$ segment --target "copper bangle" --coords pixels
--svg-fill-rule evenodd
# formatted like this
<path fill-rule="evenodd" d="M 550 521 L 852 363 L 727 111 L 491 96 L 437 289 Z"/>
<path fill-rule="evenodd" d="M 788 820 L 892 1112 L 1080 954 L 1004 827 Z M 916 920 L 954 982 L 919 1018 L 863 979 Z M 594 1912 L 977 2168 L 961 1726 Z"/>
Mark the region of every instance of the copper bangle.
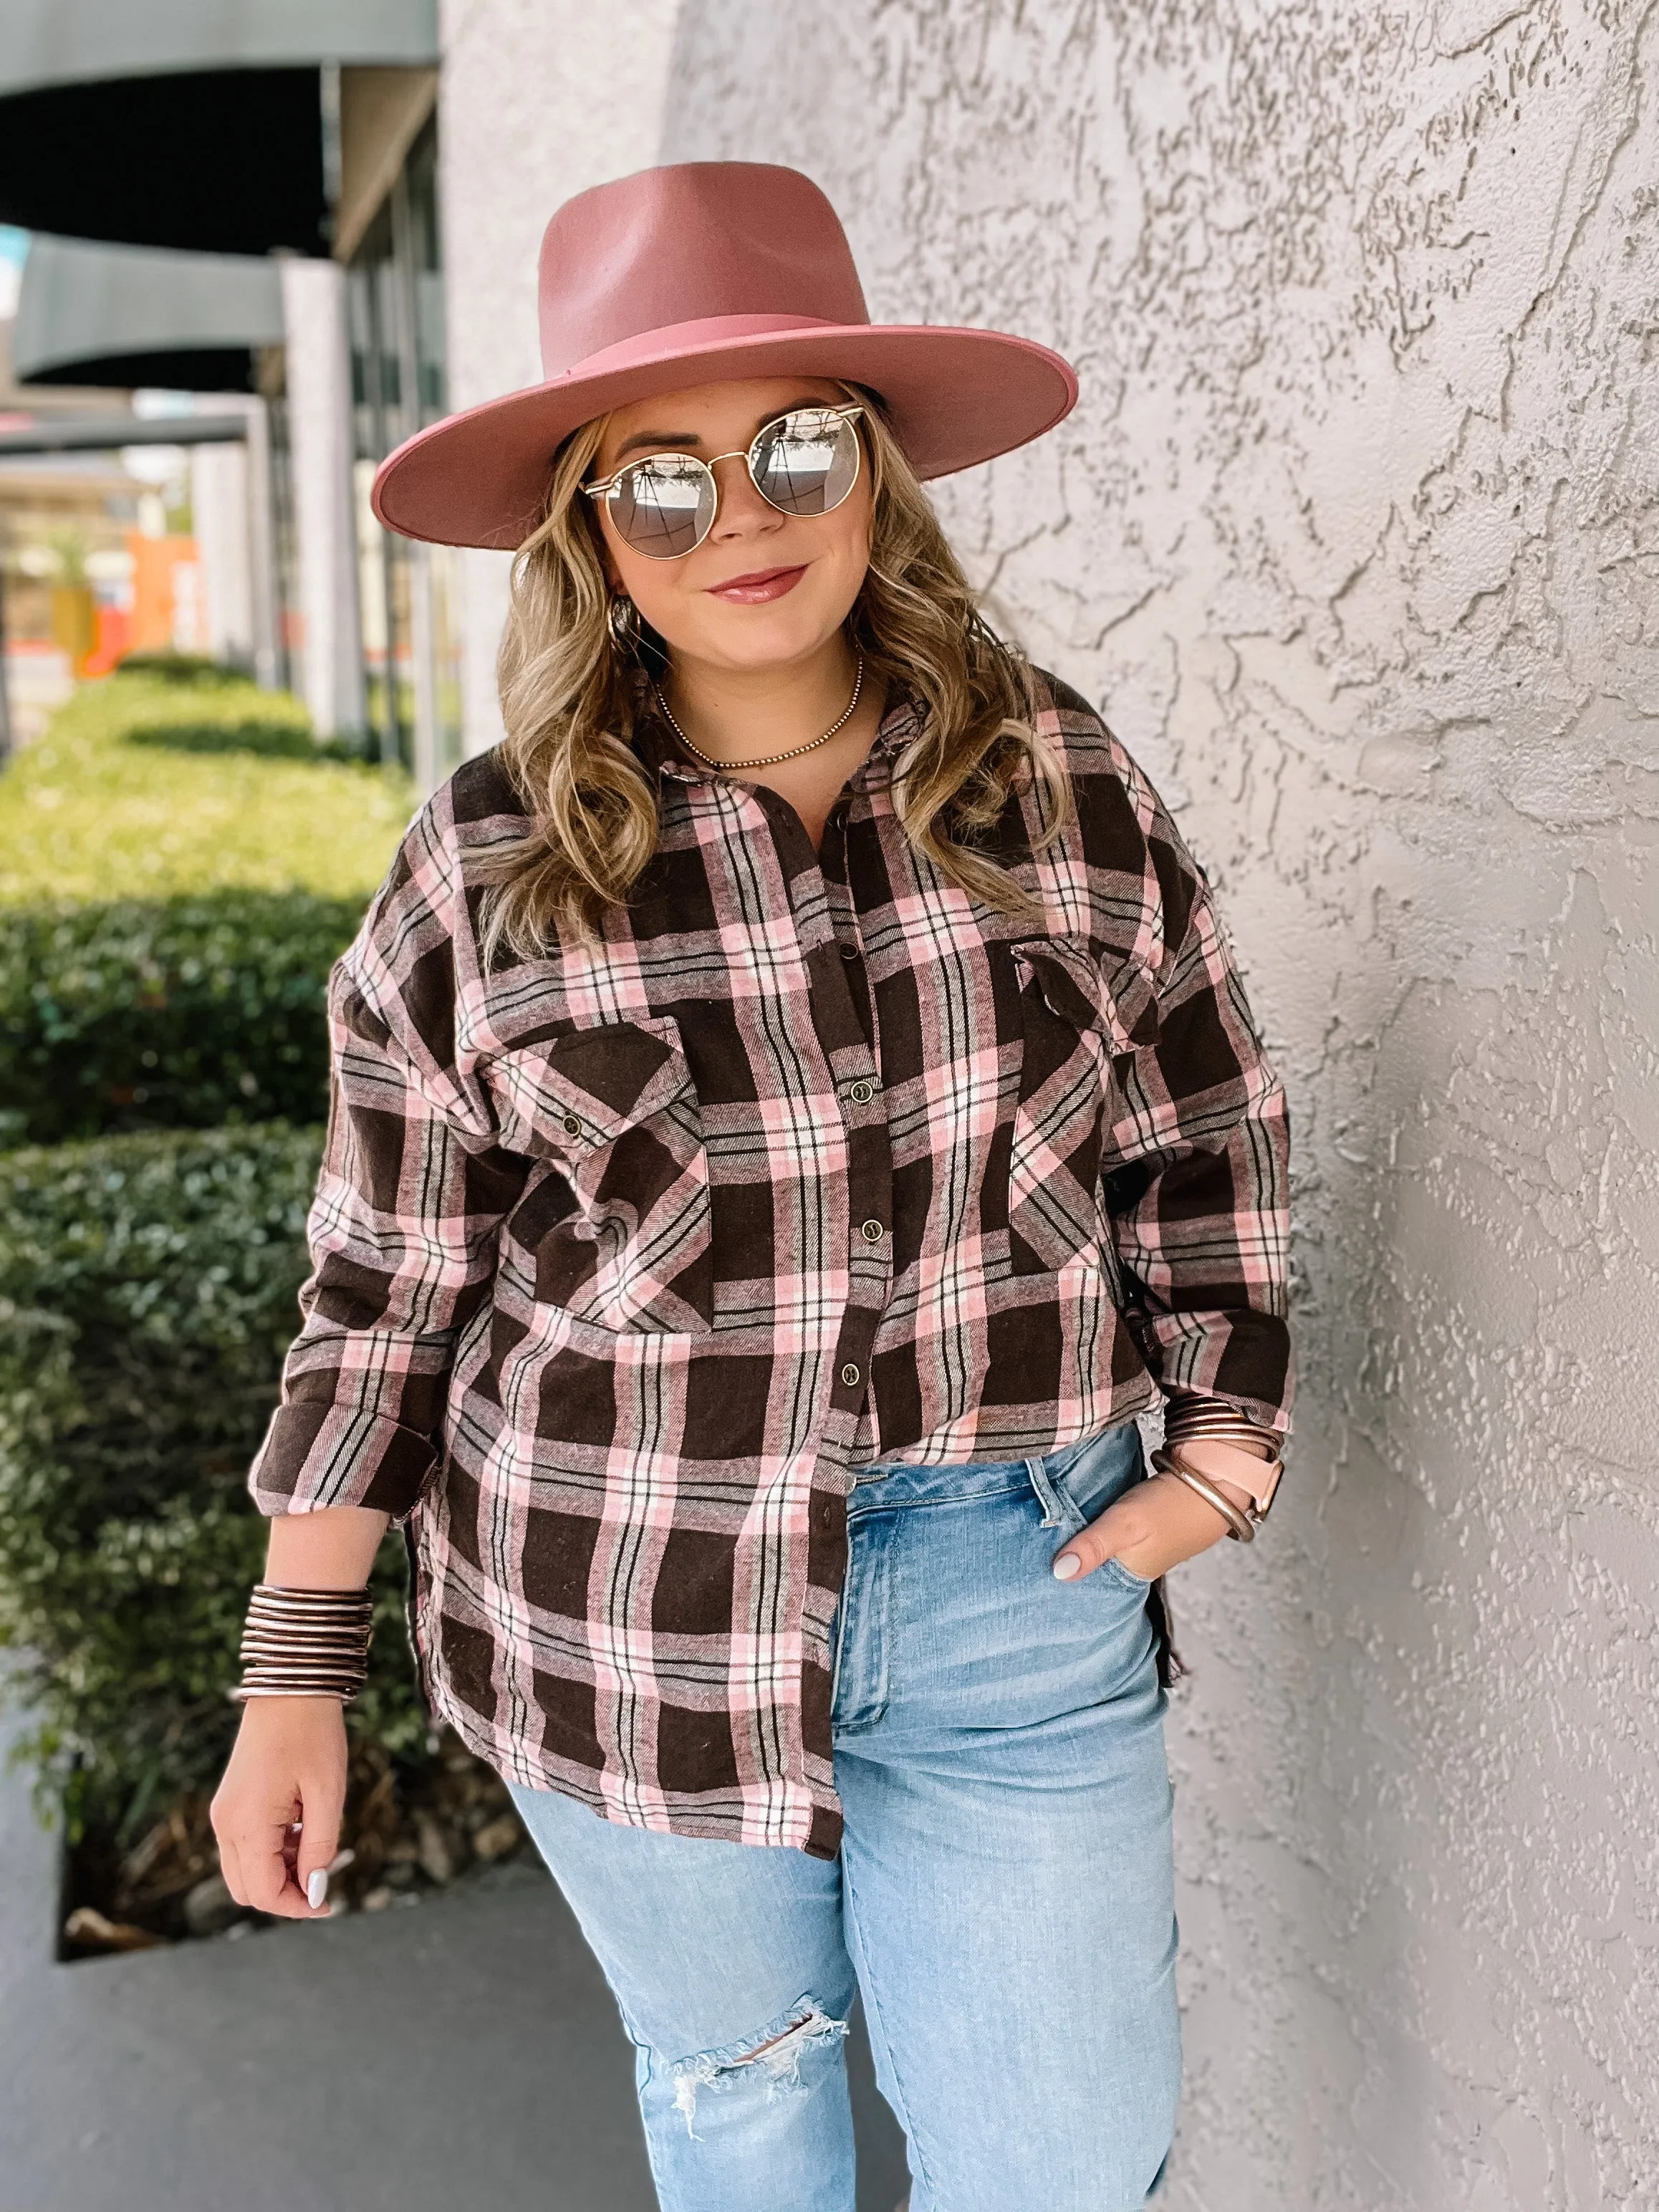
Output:
<path fill-rule="evenodd" d="M 1156 1471 L 1173 1475 L 1208 1504 L 1227 1523 L 1230 1536 L 1246 1544 L 1254 1540 L 1257 1522 L 1237 1505 L 1209 1480 L 1182 1461 L 1176 1455 L 1162 1450 L 1153 1453 L 1152 1463 Z"/>
<path fill-rule="evenodd" d="M 252 1595 L 240 1644 L 243 1680 L 227 1694 L 234 1702 L 270 1696 L 326 1695 L 349 1704 L 366 1682 L 374 1601 L 366 1589 L 331 1592 L 260 1583 Z"/>
<path fill-rule="evenodd" d="M 1246 1453 L 1263 1464 L 1261 1475 L 1228 1474 L 1225 1478 L 1250 1491 L 1253 1506 L 1252 1521 L 1258 1523 L 1270 1509 L 1283 1469 L 1282 1439 L 1277 1431 L 1249 1419 L 1228 1401 L 1182 1392 L 1171 1397 L 1166 1413 L 1164 1444 L 1166 1450 L 1174 1451 L 1192 1444 L 1219 1443 Z"/>

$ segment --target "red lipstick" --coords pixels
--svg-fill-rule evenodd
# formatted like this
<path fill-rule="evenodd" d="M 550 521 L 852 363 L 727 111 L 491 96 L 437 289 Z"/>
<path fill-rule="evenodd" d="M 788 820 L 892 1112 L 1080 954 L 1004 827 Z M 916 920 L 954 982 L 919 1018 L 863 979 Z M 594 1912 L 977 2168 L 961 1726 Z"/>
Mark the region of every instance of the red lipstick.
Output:
<path fill-rule="evenodd" d="M 707 588 L 708 594 L 735 605 L 761 605 L 779 599 L 793 588 L 805 573 L 805 564 L 783 568 L 775 568 L 740 575 Z"/>

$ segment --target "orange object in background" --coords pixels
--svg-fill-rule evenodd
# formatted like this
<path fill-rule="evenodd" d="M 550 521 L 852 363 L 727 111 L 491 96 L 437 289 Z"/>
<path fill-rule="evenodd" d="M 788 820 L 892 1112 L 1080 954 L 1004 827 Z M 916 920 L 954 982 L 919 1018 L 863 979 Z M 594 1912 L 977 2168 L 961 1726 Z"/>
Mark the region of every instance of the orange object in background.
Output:
<path fill-rule="evenodd" d="M 132 596 L 129 635 L 125 650 L 131 652 L 167 652 L 185 642 L 176 636 L 181 582 L 179 569 L 197 570 L 198 556 L 195 538 L 183 536 L 148 537 L 136 531 L 127 533 L 126 546 L 133 559 Z M 186 649 L 194 649 L 197 642 L 192 636 Z"/>
<path fill-rule="evenodd" d="M 95 644 L 79 672 L 90 678 L 108 675 L 125 654 L 132 649 L 132 611 L 125 607 L 99 603 L 95 609 Z"/>

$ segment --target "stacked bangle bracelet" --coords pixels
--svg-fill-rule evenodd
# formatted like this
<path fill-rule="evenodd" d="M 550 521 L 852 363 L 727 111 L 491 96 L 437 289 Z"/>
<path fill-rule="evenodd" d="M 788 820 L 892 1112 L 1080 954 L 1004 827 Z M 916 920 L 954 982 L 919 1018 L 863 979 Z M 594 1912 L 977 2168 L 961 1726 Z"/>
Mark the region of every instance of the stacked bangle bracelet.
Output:
<path fill-rule="evenodd" d="M 241 1640 L 242 1680 L 228 1693 L 233 1701 L 276 1695 L 328 1695 L 349 1704 L 364 1685 L 372 1629 L 372 1601 L 367 1590 L 314 1590 L 260 1583 L 253 1589 Z"/>
<path fill-rule="evenodd" d="M 1249 1543 L 1268 1513 L 1283 1470 L 1282 1447 L 1279 1432 L 1252 1421 L 1229 1403 L 1218 1399 L 1185 1393 L 1171 1396 L 1167 1410 L 1164 1448 L 1152 1455 L 1154 1470 L 1173 1475 L 1208 1503 L 1226 1522 L 1231 1537 Z M 1223 1443 L 1244 1450 L 1262 1463 L 1261 1473 L 1249 1483 L 1249 1503 L 1242 1509 L 1185 1456 L 1184 1447 L 1200 1443 Z M 1227 1479 L 1244 1487 L 1243 1481 L 1230 1474 Z"/>

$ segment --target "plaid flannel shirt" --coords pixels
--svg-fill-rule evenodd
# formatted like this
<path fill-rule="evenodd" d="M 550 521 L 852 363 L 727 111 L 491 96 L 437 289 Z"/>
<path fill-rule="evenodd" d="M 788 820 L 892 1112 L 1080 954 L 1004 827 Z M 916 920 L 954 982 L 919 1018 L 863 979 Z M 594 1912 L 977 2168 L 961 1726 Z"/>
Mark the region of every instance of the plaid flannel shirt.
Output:
<path fill-rule="evenodd" d="M 1174 1387 L 1218 1395 L 1279 1429 L 1288 1425 L 1286 1121 L 1202 875 L 1145 777 L 1084 701 L 1044 677 L 1039 721 L 1067 759 L 1076 810 L 1062 843 L 1032 859 L 1029 794 L 1011 799 L 996 848 L 1039 902 L 1040 920 L 996 915 L 945 882 L 907 843 L 891 804 L 914 710 L 897 706 L 833 809 L 819 855 L 792 808 L 768 789 L 688 766 L 647 722 L 636 743 L 660 790 L 660 850 L 600 943 L 486 969 L 479 948 L 479 858 L 522 831 L 525 811 L 494 755 L 465 764 L 422 810 L 331 984 L 334 1091 L 299 1336 L 249 1488 L 265 1514 L 367 1504 L 404 1524 L 413 1565 L 411 1629 L 428 1703 L 488 1762 L 520 1783 L 568 1792 L 619 1823 L 834 1855 L 841 1824 L 830 1759 L 831 1632 L 846 1559 L 845 1495 L 863 1464 L 1025 1460 L 1125 1421 Z"/>

